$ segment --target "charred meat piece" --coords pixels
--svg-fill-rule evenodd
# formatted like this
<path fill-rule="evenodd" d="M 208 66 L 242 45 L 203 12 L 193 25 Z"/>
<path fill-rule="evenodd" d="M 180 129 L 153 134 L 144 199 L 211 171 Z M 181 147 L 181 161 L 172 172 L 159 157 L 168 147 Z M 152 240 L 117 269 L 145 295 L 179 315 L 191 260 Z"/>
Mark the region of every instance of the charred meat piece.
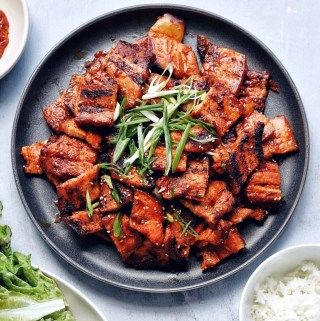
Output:
<path fill-rule="evenodd" d="M 196 241 L 196 237 L 188 232 L 183 233 L 183 229 L 181 225 L 176 221 L 174 221 L 167 225 L 165 232 L 164 245 L 166 249 L 171 260 L 175 265 L 182 266 L 186 265 L 190 252 L 191 247 Z"/>
<path fill-rule="evenodd" d="M 239 100 L 222 85 L 218 83 L 213 85 L 207 94 L 206 98 L 200 104 L 196 106 L 191 113 L 193 117 L 202 119 L 204 121 L 214 126 L 217 132 L 222 137 L 237 120 L 238 120 L 242 113 L 242 107 L 239 102 Z"/>
<path fill-rule="evenodd" d="M 102 136 L 98 134 L 91 131 L 84 130 L 82 127 L 81 129 L 77 123 L 76 123 L 74 118 L 69 118 L 71 119 L 66 120 L 60 124 L 59 131 L 60 132 L 65 134 L 71 137 L 78 138 L 86 141 L 94 148 L 98 150 L 99 150 L 102 142 Z"/>
<path fill-rule="evenodd" d="M 68 96 L 65 91 L 57 100 L 43 110 L 44 117 L 47 123 L 52 130 L 56 133 L 64 133 L 72 137 L 81 139 L 86 141 L 92 146 L 97 149 L 101 148 L 100 147 L 101 141 L 101 136 L 97 134 L 90 131 L 85 130 L 79 127 L 76 123 L 67 106 L 70 98 L 66 98 Z"/>
<path fill-rule="evenodd" d="M 265 210 L 258 208 L 250 209 L 252 208 L 242 207 L 238 207 L 227 217 L 228 221 L 235 225 L 239 224 L 248 219 L 252 219 L 258 221 L 263 221 L 267 215 L 267 213 Z"/>
<path fill-rule="evenodd" d="M 209 162 L 207 157 L 203 157 L 198 159 L 189 159 L 187 166 L 187 170 L 180 176 L 164 176 L 158 179 L 156 183 L 160 193 L 164 199 L 173 199 L 179 197 L 183 197 L 196 200 L 201 199 L 205 194 L 207 188 L 209 173 Z"/>
<path fill-rule="evenodd" d="M 72 117 L 70 112 L 65 104 L 65 102 L 66 92 L 63 92 L 60 97 L 56 99 L 53 103 L 45 108 L 44 107 L 43 114 L 45 119 L 50 128 L 54 130 L 57 134 L 60 130 L 60 125 L 65 121 L 71 118 Z"/>
<path fill-rule="evenodd" d="M 232 227 L 227 237 L 222 244 L 214 247 L 213 246 L 209 246 L 201 250 L 200 254 L 203 260 L 201 266 L 203 271 L 214 267 L 223 260 L 245 248 L 245 242 L 236 227 Z"/>
<path fill-rule="evenodd" d="M 135 268 L 140 269 L 163 269 L 169 267 L 169 256 L 163 246 L 157 246 L 148 240 L 144 240 L 141 246 L 136 249 L 132 252 L 130 256 L 125 259 L 126 264 Z"/>
<path fill-rule="evenodd" d="M 206 140 L 210 140 L 214 138 L 214 136 L 201 126 L 193 126 L 190 131 L 191 136 L 193 137 L 188 139 L 184 149 L 186 152 L 195 153 L 204 153 L 210 151 L 214 148 L 216 144 L 215 141 L 212 141 L 206 142 Z M 174 143 L 178 144 L 181 139 L 182 135 L 182 132 L 178 131 L 174 131 L 172 132 L 171 133 L 171 138 Z"/>
<path fill-rule="evenodd" d="M 75 178 L 70 179 L 63 183 L 57 186 L 58 204 L 58 208 L 62 214 L 67 214 L 80 209 L 84 207 L 86 203 L 86 194 L 89 194 L 92 202 L 98 200 L 100 193 L 99 175 L 100 169 L 99 165 L 95 165 L 95 166 L 88 170 L 86 172 Z"/>
<path fill-rule="evenodd" d="M 265 103 L 268 93 L 268 83 L 270 78 L 270 74 L 266 71 L 259 72 L 257 71 L 248 71 L 245 78 L 244 82 L 239 94 L 240 101 L 244 108 L 244 115 L 248 116 L 255 110 L 263 112 L 265 107 Z"/>
<path fill-rule="evenodd" d="M 128 173 L 129 174 L 121 174 L 117 172 L 113 171 L 111 173 L 111 177 L 116 180 L 130 187 L 143 188 L 148 188 L 153 186 L 152 182 L 147 178 L 140 175 L 138 171 L 135 167 L 132 167 Z"/>
<path fill-rule="evenodd" d="M 101 187 L 100 206 L 100 210 L 102 213 L 109 212 L 113 212 L 117 211 L 125 205 L 133 202 L 133 193 L 132 189 L 114 181 L 110 183 L 112 184 L 111 187 L 109 181 L 104 180 L 104 174 L 101 178 Z"/>
<path fill-rule="evenodd" d="M 196 57 L 191 46 L 181 43 L 184 35 L 184 22 L 166 13 L 164 16 L 160 17 L 154 25 L 150 29 L 148 34 L 151 42 L 153 52 L 156 58 L 156 63 L 160 68 L 164 69 L 171 63 L 173 67 L 173 72 L 176 77 L 181 78 L 188 77 L 199 74 L 199 70 Z"/>
<path fill-rule="evenodd" d="M 170 14 L 166 13 L 163 16 L 159 17 L 155 23 L 150 29 L 149 34 L 151 34 L 154 36 L 165 36 L 178 42 L 182 42 L 184 36 L 185 30 L 185 26 L 184 21 Z"/>
<path fill-rule="evenodd" d="M 195 215 L 204 219 L 207 223 L 211 225 L 215 225 L 219 219 L 229 212 L 232 211 L 235 200 L 231 192 L 227 190 L 227 186 L 225 182 L 216 180 L 209 182 L 207 191 L 203 197 L 199 202 L 184 199 L 180 201 L 183 205 Z"/>
<path fill-rule="evenodd" d="M 216 246 L 224 242 L 224 240 L 228 237 L 230 230 L 232 227 L 232 223 L 228 221 L 223 220 L 219 220 L 214 228 L 211 227 L 207 227 L 201 230 L 197 239 L 197 247 L 200 248 L 210 245 Z"/>
<path fill-rule="evenodd" d="M 114 225 L 116 218 L 116 214 L 109 214 L 103 218 L 102 222 L 108 234 L 112 240 L 121 256 L 122 256 L 123 260 L 127 260 L 130 256 L 136 249 L 140 247 L 143 241 L 141 235 L 130 227 L 130 221 L 128 215 L 121 215 L 120 217 L 121 235 L 117 236 L 114 230 Z"/>
<path fill-rule="evenodd" d="M 298 150 L 298 146 L 291 126 L 285 116 L 278 116 L 270 120 L 274 128 L 274 136 L 264 142 L 263 146 L 263 150 L 265 159 L 269 159 L 276 155 L 281 155 L 293 152 Z"/>
<path fill-rule="evenodd" d="M 154 157 L 154 159 L 151 166 L 153 171 L 159 171 L 164 172 L 166 167 L 166 148 L 163 146 L 157 146 L 154 152 L 153 159 Z M 185 172 L 186 170 L 187 159 L 187 155 L 184 153 L 182 153 L 180 160 L 176 169 L 176 172 Z M 176 156 L 175 155 L 175 149 L 172 149 L 172 157 Z"/>
<path fill-rule="evenodd" d="M 93 61 L 87 68 L 87 77 L 91 79 L 103 79 L 107 75 L 114 78 L 118 83 L 120 95 L 126 99 L 126 108 L 132 108 L 137 104 L 143 93 L 144 84 L 149 74 L 149 66 L 152 62 L 154 57 L 151 48 L 148 44 L 149 40 L 147 40 L 147 46 L 143 46 L 138 44 L 133 44 L 123 41 L 118 42 L 116 47 L 107 52 L 99 52 L 95 55 L 95 59 Z"/>
<path fill-rule="evenodd" d="M 166 36 L 151 35 L 150 36 L 153 51 L 156 57 L 156 63 L 160 68 L 165 69 L 170 63 L 173 67 L 173 73 L 175 77 L 181 78 L 188 77 L 199 74 L 199 70 L 197 61 L 196 56 L 191 46 L 179 42 Z"/>
<path fill-rule="evenodd" d="M 164 220 L 164 215 L 161 203 L 157 199 L 146 192 L 139 190 L 134 190 L 134 200 L 131 214 L 130 219 L 130 227 L 138 231 L 146 237 L 151 242 L 157 245 L 163 244 L 164 232 L 162 224 Z"/>
<path fill-rule="evenodd" d="M 240 191 L 243 184 L 247 181 L 248 177 L 258 166 L 263 160 L 262 139 L 264 124 L 259 122 L 253 127 L 253 132 L 251 133 L 247 132 L 240 136 L 237 141 L 235 149 L 231 153 L 229 159 L 226 164 L 225 168 L 230 180 L 231 189 L 234 194 L 238 194 Z"/>
<path fill-rule="evenodd" d="M 24 159 L 26 163 L 23 167 L 26 174 L 42 174 L 43 171 L 42 168 L 40 160 L 40 156 L 42 148 L 46 145 L 47 141 L 40 141 L 42 142 L 38 142 L 31 145 L 22 147 L 21 152 L 21 154 Z"/>
<path fill-rule="evenodd" d="M 80 125 L 100 127 L 104 126 L 108 127 L 113 125 L 114 111 L 116 106 L 117 96 L 117 91 L 118 87 L 116 82 L 111 78 L 105 77 L 102 83 L 95 83 L 87 82 L 85 77 L 81 75 L 74 75 L 70 83 L 69 89 L 67 90 L 66 103 L 75 116 L 76 123 Z"/>
<path fill-rule="evenodd" d="M 97 152 L 91 147 L 83 142 L 65 135 L 59 136 L 52 136 L 47 143 L 42 149 L 41 152 L 40 161 L 41 167 L 47 176 L 54 179 L 54 181 L 63 181 L 80 175 L 92 167 L 97 162 Z"/>
<path fill-rule="evenodd" d="M 282 198 L 282 193 L 280 188 L 281 182 L 281 177 L 280 170 L 278 164 L 271 162 L 265 162 L 259 166 L 249 179 L 248 184 L 246 188 L 246 195 L 250 203 L 255 204 L 262 206 L 271 206 L 280 202 Z"/>
<path fill-rule="evenodd" d="M 93 211 L 93 213 L 92 217 L 89 217 L 87 211 L 77 211 L 72 213 L 72 215 L 68 216 L 64 216 L 62 219 L 70 226 L 80 235 L 83 236 L 100 232 L 103 230 L 102 217 L 101 212 L 97 209 Z"/>
<path fill-rule="evenodd" d="M 235 96 L 239 91 L 248 69 L 246 56 L 233 50 L 217 46 L 204 36 L 199 35 L 197 38 L 197 43 L 198 51 L 203 62 L 202 67 L 202 74 L 209 77 L 212 83 L 220 83 L 227 87 Z"/>

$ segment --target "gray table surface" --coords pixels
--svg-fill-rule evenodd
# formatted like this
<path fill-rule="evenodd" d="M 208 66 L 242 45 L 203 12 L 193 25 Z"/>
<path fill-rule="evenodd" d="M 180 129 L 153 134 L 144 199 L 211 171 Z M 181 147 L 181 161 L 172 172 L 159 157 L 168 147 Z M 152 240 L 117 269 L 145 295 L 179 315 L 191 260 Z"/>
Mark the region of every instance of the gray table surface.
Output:
<path fill-rule="evenodd" d="M 62 277 L 76 286 L 86 295 L 96 303 L 110 321 L 145 320 L 187 321 L 192 320 L 238 320 L 238 307 L 241 293 L 247 279 L 260 262 L 278 250 L 297 244 L 320 242 L 319 224 L 320 200 L 319 191 L 320 149 L 319 138 L 316 134 L 320 126 L 319 98 L 320 90 L 320 65 L 319 61 L 320 41 L 319 33 L 320 25 L 320 2 L 316 0 L 282 0 L 260 1 L 217 0 L 213 1 L 190 0 L 170 1 L 174 3 L 195 6 L 221 15 L 235 22 L 262 40 L 280 59 L 291 75 L 301 95 L 307 114 L 311 139 L 311 155 L 308 175 L 304 191 L 294 216 L 284 233 L 267 252 L 246 269 L 222 282 L 193 291 L 171 294 L 152 294 L 132 292 L 99 283 L 78 272 L 60 259 L 44 242 L 26 214 L 18 195 L 12 174 L 10 154 L 10 142 L 13 119 L 23 89 L 34 68 L 44 56 L 61 38 L 81 24 L 103 13 L 123 7 L 146 3 L 138 0 L 119 1 L 105 0 L 28 0 L 31 25 L 29 39 L 23 56 L 10 74 L 0 81 L 0 197 L 5 207 L 4 214 L 1 223 L 8 223 L 13 229 L 13 245 L 15 249 L 32 254 L 34 264 L 38 265 Z"/>

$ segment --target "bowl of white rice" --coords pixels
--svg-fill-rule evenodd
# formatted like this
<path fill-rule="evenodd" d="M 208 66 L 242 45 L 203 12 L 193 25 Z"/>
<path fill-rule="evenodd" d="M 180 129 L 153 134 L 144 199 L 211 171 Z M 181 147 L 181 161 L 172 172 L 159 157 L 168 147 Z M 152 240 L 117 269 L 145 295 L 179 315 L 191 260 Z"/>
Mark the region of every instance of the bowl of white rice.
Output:
<path fill-rule="evenodd" d="M 320 245 L 311 244 L 291 247 L 276 253 L 263 262 L 254 272 L 247 282 L 243 291 L 240 303 L 239 316 L 240 321 L 320 321 Z"/>

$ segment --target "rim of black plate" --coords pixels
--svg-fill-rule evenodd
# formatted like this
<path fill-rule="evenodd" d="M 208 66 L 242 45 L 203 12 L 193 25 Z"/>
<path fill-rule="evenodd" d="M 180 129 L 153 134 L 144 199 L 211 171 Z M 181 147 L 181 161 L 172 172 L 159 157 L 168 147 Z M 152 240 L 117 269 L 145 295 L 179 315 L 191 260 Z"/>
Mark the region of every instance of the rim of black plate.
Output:
<path fill-rule="evenodd" d="M 18 192 L 26 211 L 43 238 L 51 248 L 63 258 L 68 263 L 82 272 L 97 280 L 122 288 L 135 291 L 159 293 L 179 292 L 199 288 L 222 280 L 238 272 L 246 267 L 258 258 L 261 254 L 267 250 L 271 245 L 281 234 L 291 218 L 297 205 L 303 190 L 306 179 L 309 161 L 310 145 L 308 124 L 302 100 L 292 79 L 280 61 L 272 51 L 261 41 L 256 37 L 232 21 L 221 16 L 204 10 L 189 6 L 179 5 L 165 4 L 137 5 L 119 9 L 102 14 L 79 26 L 72 31 L 54 46 L 48 52 L 37 66 L 28 81 L 23 91 L 15 116 L 12 130 L 11 147 L 11 158 L 14 177 Z M 304 129 L 304 138 L 306 143 L 305 150 L 306 148 L 302 179 L 300 183 L 299 189 L 292 206 L 285 220 L 279 229 L 269 242 L 267 243 L 256 253 L 248 260 L 234 269 L 218 277 L 192 285 L 173 288 L 147 288 L 128 285 L 117 282 L 111 281 L 96 275 L 71 259 L 58 248 L 46 235 L 32 213 L 28 205 L 21 187 L 17 171 L 16 146 L 16 140 L 17 126 L 21 110 L 26 96 L 30 87 L 41 68 L 57 49 L 67 42 L 71 38 L 78 33 L 95 23 L 113 16 L 126 13 L 145 9 L 174 10 L 183 10 L 189 12 L 193 12 L 217 20 L 228 25 L 233 28 L 238 30 L 257 44 L 270 55 L 283 73 L 291 86 L 298 103 L 302 118 Z"/>

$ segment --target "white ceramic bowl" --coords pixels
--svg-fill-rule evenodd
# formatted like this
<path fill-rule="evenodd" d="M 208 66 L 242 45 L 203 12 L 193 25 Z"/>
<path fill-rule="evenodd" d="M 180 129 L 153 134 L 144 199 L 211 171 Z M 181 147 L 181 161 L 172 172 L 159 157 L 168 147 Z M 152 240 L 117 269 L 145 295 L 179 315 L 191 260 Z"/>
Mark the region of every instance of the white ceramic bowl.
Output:
<path fill-rule="evenodd" d="M 13 67 L 19 59 L 24 49 L 27 39 L 29 27 L 29 19 L 27 6 L 25 0 L 0 0 L 0 8 L 6 15 L 8 19 L 9 23 L 9 43 L 5 50 L 3 55 L 0 59 L 0 79 L 4 77 Z"/>
<path fill-rule="evenodd" d="M 43 273 L 55 280 L 59 287 L 63 293 L 69 305 L 70 310 L 74 316 L 77 321 L 108 321 L 91 301 L 82 294 L 82 293 L 69 283 L 63 280 L 59 277 L 49 272 L 45 271 L 41 269 Z"/>
<path fill-rule="evenodd" d="M 239 321 L 253 321 L 250 314 L 250 309 L 252 304 L 254 292 L 258 285 L 264 281 L 267 276 L 280 276 L 293 270 L 304 261 L 309 260 L 320 264 L 320 245 L 312 244 L 307 245 L 303 245 L 291 247 L 278 252 L 273 255 L 260 264 L 248 280 L 243 291 L 240 303 L 239 314 Z"/>

